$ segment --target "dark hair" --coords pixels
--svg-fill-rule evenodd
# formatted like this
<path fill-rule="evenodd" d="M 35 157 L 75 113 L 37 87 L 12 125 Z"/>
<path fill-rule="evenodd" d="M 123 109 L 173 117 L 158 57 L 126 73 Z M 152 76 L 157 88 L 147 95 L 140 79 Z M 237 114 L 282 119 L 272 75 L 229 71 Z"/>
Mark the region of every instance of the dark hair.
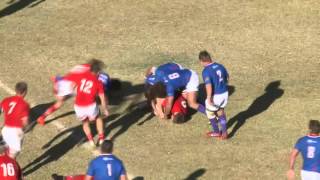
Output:
<path fill-rule="evenodd" d="M 110 140 L 104 140 L 104 141 L 101 146 L 101 152 L 104 153 L 112 153 L 113 149 L 113 142 Z"/>
<path fill-rule="evenodd" d="M 157 83 L 151 86 L 150 85 L 150 89 L 149 87 L 150 94 L 149 94 L 151 99 L 160 98 L 165 98 L 167 96 L 166 87 L 162 82 L 157 82 Z"/>
<path fill-rule="evenodd" d="M 5 153 L 7 149 L 4 143 L 0 143 L 0 154 L 4 154 Z"/>
<path fill-rule="evenodd" d="M 212 61 L 211 58 L 210 54 L 205 50 L 203 52 L 202 50 L 199 54 L 199 60 L 202 61 Z"/>
<path fill-rule="evenodd" d="M 173 118 L 173 123 L 177 123 L 177 124 L 185 122 L 185 117 L 182 113 L 178 113 L 171 116 L 173 116 L 172 120 Z"/>
<path fill-rule="evenodd" d="M 15 86 L 15 90 L 17 94 L 22 94 L 26 92 L 28 88 L 28 86 L 26 82 L 18 82 Z"/>
<path fill-rule="evenodd" d="M 104 67 L 104 63 L 100 60 L 96 59 L 92 59 L 87 63 L 90 64 L 90 71 L 96 73 L 100 72 L 103 68 Z"/>
<path fill-rule="evenodd" d="M 309 123 L 309 127 L 310 133 L 312 133 L 319 134 L 320 132 L 320 122 L 317 120 L 310 120 Z"/>

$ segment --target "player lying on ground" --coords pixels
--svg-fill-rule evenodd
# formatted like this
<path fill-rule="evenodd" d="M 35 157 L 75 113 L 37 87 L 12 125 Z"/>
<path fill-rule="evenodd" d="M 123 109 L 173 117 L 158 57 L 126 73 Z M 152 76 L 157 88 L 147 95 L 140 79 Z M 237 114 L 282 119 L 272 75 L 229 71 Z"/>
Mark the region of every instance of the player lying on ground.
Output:
<path fill-rule="evenodd" d="M 294 165 L 297 157 L 299 153 L 301 153 L 303 160 L 303 164 L 301 172 L 301 176 L 302 180 L 319 180 L 320 178 L 320 126 L 320 122 L 316 120 L 310 120 L 309 123 L 309 134 L 306 136 L 300 138 L 297 142 L 294 148 L 291 153 L 289 166 L 290 168 L 287 174 L 289 180 L 293 180 L 295 175 L 294 170 Z"/>
<path fill-rule="evenodd" d="M 6 153 L 6 148 L 5 146 L 1 144 L 0 147 L 0 179 L 3 180 L 22 180 L 22 174 L 21 169 L 18 163 L 13 158 L 9 157 Z"/>
<path fill-rule="evenodd" d="M 170 114 L 174 101 L 174 95 L 176 91 L 183 91 L 186 95 L 187 102 L 190 107 L 204 114 L 205 114 L 205 107 L 197 102 L 197 94 L 199 83 L 198 75 L 192 70 L 187 69 L 183 69 L 180 65 L 172 68 L 172 64 L 176 63 L 168 63 L 163 65 L 162 65 L 157 68 L 153 68 L 153 74 L 155 78 L 154 84 L 158 83 L 162 83 L 166 88 L 167 95 L 166 96 L 166 100 L 167 102 L 164 111 L 165 115 Z"/>
<path fill-rule="evenodd" d="M 77 118 L 81 121 L 83 125 L 83 129 L 91 145 L 93 146 L 95 145 L 91 131 L 90 126 L 90 122 L 96 122 L 96 127 L 98 132 L 99 138 L 98 144 L 100 145 L 103 141 L 105 137 L 104 136 L 104 124 L 103 120 L 99 115 L 99 108 L 96 99 L 97 95 L 100 99 L 100 100 L 105 117 L 109 115 L 107 104 L 108 106 L 108 103 L 104 93 L 103 85 L 98 79 L 98 74 L 102 68 L 100 63 L 92 63 L 89 72 L 82 73 L 72 77 L 71 79 L 67 79 L 75 84 L 76 90 L 75 102 L 74 107 Z"/>
<path fill-rule="evenodd" d="M 206 94 L 207 95 L 205 104 L 206 102 L 207 115 L 210 121 L 213 131 L 208 132 L 207 135 L 211 137 L 220 137 L 220 135 L 222 139 L 227 139 L 228 134 L 227 133 L 227 122 L 226 115 L 224 111 L 228 101 L 228 84 L 229 76 L 227 71 L 224 66 L 218 63 L 214 62 L 211 58 L 210 54 L 206 51 L 201 51 L 199 54 L 199 59 L 201 64 L 204 68 L 202 74 L 203 80 L 205 84 Z M 221 127 L 221 132 L 217 123 L 216 116 Z"/>
<path fill-rule="evenodd" d="M 88 168 L 87 174 L 85 180 L 127 180 L 127 177 L 125 168 L 121 160 L 119 160 L 116 156 L 112 154 L 113 150 L 113 142 L 109 140 L 105 140 L 102 144 L 100 148 L 100 155 L 96 158 L 91 161 Z"/>
<path fill-rule="evenodd" d="M 4 126 L 2 129 L 2 136 L 4 141 L 8 147 L 10 157 L 14 158 L 18 155 L 21 150 L 22 142 L 24 135 L 23 129 L 28 125 L 29 120 L 28 120 L 30 108 L 28 103 L 24 99 L 27 93 L 28 88 L 26 82 L 18 82 L 15 87 L 16 96 L 6 97 L 0 104 L 0 108 L 4 115 Z"/>
<path fill-rule="evenodd" d="M 154 114 L 162 119 L 166 119 L 171 117 L 172 121 L 175 123 L 181 123 L 185 121 L 185 117 L 187 113 L 187 103 L 185 98 L 181 92 L 176 92 L 176 97 L 175 97 L 173 106 L 171 110 L 171 112 L 167 117 L 164 113 L 164 109 L 166 105 L 167 101 L 166 100 L 166 87 L 162 84 L 157 84 L 153 87 L 151 89 L 150 81 L 147 80 L 151 77 L 149 77 L 146 81 L 146 86 L 148 86 L 145 93 L 147 99 L 150 103 L 153 109 Z"/>

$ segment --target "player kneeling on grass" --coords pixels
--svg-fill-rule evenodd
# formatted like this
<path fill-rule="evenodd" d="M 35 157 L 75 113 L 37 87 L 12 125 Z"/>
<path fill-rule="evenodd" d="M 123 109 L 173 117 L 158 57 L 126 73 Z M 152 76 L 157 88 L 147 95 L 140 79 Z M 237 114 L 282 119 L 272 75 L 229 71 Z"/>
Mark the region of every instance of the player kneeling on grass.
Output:
<path fill-rule="evenodd" d="M 105 140 L 101 145 L 100 150 L 100 155 L 96 158 L 91 161 L 89 165 L 89 166 L 85 180 L 127 180 L 127 177 L 125 168 L 122 162 L 116 156 L 112 154 L 113 150 L 113 142 L 109 140 Z"/>
<path fill-rule="evenodd" d="M 27 93 L 27 84 L 24 82 L 18 82 L 15 87 L 16 95 L 4 99 L 0 104 L 1 111 L 4 113 L 4 126 L 2 129 L 2 135 L 4 141 L 8 147 L 9 151 L 9 156 L 15 159 L 21 150 L 22 142 L 24 134 L 23 130 L 28 124 L 28 120 L 30 108 L 28 103 L 24 99 Z"/>
<path fill-rule="evenodd" d="M 210 121 L 213 131 L 208 132 L 207 135 L 210 137 L 221 137 L 221 139 L 227 139 L 228 136 L 227 131 L 227 121 L 224 109 L 226 107 L 228 100 L 228 84 L 229 76 L 227 71 L 224 66 L 218 63 L 212 61 L 210 54 L 206 51 L 201 51 L 199 54 L 199 59 L 201 64 L 204 68 L 202 74 L 203 79 L 205 86 L 207 96 L 206 101 L 206 113 Z M 221 132 L 217 123 L 216 117 L 220 123 L 221 127 Z"/>
<path fill-rule="evenodd" d="M 13 158 L 9 157 L 6 153 L 6 148 L 5 146 L 1 144 L 0 147 L 0 179 L 3 180 L 22 180 L 22 174 L 21 169 L 18 163 Z"/>
<path fill-rule="evenodd" d="M 98 64 L 92 64 L 89 72 L 79 74 L 76 78 L 72 79 L 76 86 L 76 92 L 75 103 L 74 107 L 77 118 L 81 121 L 83 125 L 83 129 L 91 145 L 93 146 L 95 145 L 91 131 L 90 126 L 90 122 L 96 121 L 96 127 L 98 132 L 99 138 L 98 144 L 100 145 L 103 141 L 105 137 L 104 136 L 104 124 L 103 120 L 99 115 L 99 108 L 96 102 L 96 96 L 99 96 L 104 114 L 108 117 L 109 113 L 107 107 L 107 99 L 105 98 L 104 91 L 102 83 L 98 79 L 97 75 L 101 70 L 101 66 Z"/>
<path fill-rule="evenodd" d="M 303 164 L 301 172 L 301 176 L 302 180 L 320 180 L 320 126 L 320 122 L 316 120 L 310 120 L 309 123 L 309 130 L 310 130 L 308 135 L 303 137 L 298 140 L 293 150 L 292 151 L 290 158 L 290 169 L 287 174 L 289 180 L 293 180 L 295 175 L 294 170 L 294 166 L 296 158 L 297 157 L 299 153 L 301 153 L 303 160 Z"/>

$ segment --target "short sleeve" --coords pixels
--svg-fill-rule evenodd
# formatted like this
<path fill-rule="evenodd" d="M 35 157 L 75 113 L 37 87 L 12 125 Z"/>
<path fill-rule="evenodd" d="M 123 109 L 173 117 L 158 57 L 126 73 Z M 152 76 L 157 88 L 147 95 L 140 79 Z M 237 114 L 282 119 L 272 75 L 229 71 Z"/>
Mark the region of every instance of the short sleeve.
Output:
<path fill-rule="evenodd" d="M 303 141 L 302 139 L 299 139 L 296 143 L 294 147 L 296 149 L 299 151 L 301 151 L 303 147 L 304 146 Z"/>
<path fill-rule="evenodd" d="M 28 103 L 24 103 L 22 114 L 22 117 L 28 117 L 29 116 L 30 108 L 29 104 Z"/>
<path fill-rule="evenodd" d="M 94 163 L 95 162 L 91 161 L 88 168 L 87 173 L 87 175 L 92 176 L 94 176 Z"/>
<path fill-rule="evenodd" d="M 166 88 L 167 94 L 167 96 L 174 96 L 174 93 L 175 91 L 172 85 L 168 84 L 167 84 Z"/>
<path fill-rule="evenodd" d="M 97 85 L 98 91 L 99 94 L 103 94 L 104 92 L 104 90 L 103 83 L 99 81 L 97 81 Z"/>
<path fill-rule="evenodd" d="M 205 68 L 202 73 L 202 77 L 205 84 L 210 84 L 211 82 L 210 77 L 207 71 L 206 70 Z"/>

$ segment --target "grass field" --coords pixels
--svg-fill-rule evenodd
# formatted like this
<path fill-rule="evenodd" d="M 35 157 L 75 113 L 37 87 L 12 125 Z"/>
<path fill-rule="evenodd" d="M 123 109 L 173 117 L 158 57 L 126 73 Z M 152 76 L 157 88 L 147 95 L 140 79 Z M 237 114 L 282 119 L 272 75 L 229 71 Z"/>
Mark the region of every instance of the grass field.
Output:
<path fill-rule="evenodd" d="M 200 1 L 186 0 L 138 0 L 134 1 L 124 0 L 74 0 L 70 1 L 56 0 L 17 0 L 9 4 L 10 0 L 2 0 L 0 6 L 0 81 L 12 88 L 17 81 L 24 80 L 28 82 L 30 89 L 27 99 L 37 108 L 32 109 L 38 111 L 44 108 L 45 104 L 53 101 L 52 86 L 49 77 L 56 74 L 64 74 L 74 65 L 85 62 L 89 58 L 100 58 L 107 64 L 106 70 L 111 76 L 126 81 L 124 90 L 118 93 L 111 110 L 112 117 L 106 120 L 106 129 L 109 137 L 116 137 L 115 153 L 123 160 L 129 173 L 137 180 L 174 180 L 182 179 L 231 180 L 236 179 L 247 180 L 272 180 L 285 179 L 285 174 L 288 168 L 288 155 L 297 138 L 306 133 L 308 120 L 320 118 L 320 77 L 320 32 L 320 2 L 316 0 L 289 0 L 285 1 L 239 0 L 204 0 Z M 151 65 L 158 65 L 173 59 L 184 66 L 196 70 L 200 75 L 201 67 L 197 59 L 198 52 L 206 48 L 217 61 L 223 63 L 229 71 L 231 80 L 230 84 L 235 87 L 235 91 L 230 97 L 226 111 L 232 125 L 229 130 L 234 135 L 227 142 L 203 138 L 208 126 L 206 118 L 199 114 L 193 115 L 191 120 L 182 125 L 176 125 L 149 118 L 149 113 L 133 107 L 138 102 L 143 101 L 142 91 L 143 76 L 145 69 Z M 18 159 L 21 166 L 26 168 L 27 180 L 45 180 L 50 179 L 51 174 L 76 174 L 85 172 L 89 161 L 94 155 L 80 143 L 83 136 L 72 110 L 72 100 L 50 118 L 68 127 L 66 132 L 58 129 L 51 123 L 44 127 L 36 126 L 25 138 L 23 150 Z M 0 99 L 9 95 L 0 87 Z M 56 119 L 60 115 L 66 115 Z"/>

